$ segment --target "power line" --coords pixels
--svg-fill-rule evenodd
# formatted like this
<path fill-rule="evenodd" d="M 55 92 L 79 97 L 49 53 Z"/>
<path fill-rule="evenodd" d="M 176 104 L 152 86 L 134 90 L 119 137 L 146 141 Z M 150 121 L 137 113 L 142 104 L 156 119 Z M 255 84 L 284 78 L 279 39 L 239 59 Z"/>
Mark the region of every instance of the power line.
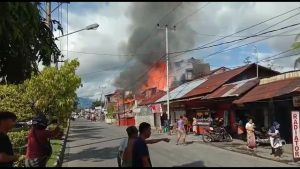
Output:
<path fill-rule="evenodd" d="M 260 37 L 272 37 L 277 36 L 281 37 L 284 36 L 282 37 L 287 36 L 295 36 L 299 34 L 286 34 L 284 35 L 277 35 L 263 36 L 257 36 Z M 206 36 L 221 37 L 225 37 L 225 36 L 214 34 L 203 34 L 199 33 L 197 35 L 202 36 Z M 240 35 L 241 36 L 236 35 L 238 36 L 230 36 L 233 37 L 246 37 L 250 35 L 242 35 L 244 36 Z"/>
<path fill-rule="evenodd" d="M 119 55 L 111 54 L 103 53 L 99 54 L 101 53 L 94 53 L 82 52 L 74 51 L 70 51 L 68 52 L 73 52 L 77 53 L 86 54 L 101 55 L 114 56 L 137 56 L 137 54 L 136 53 L 131 55 L 127 54 Z M 140 45 L 137 49 L 136 51 L 138 51 L 138 49 L 142 47 L 145 42 L 149 40 L 152 35 L 155 31 L 157 29 L 153 29 L 153 31 L 142 41 Z M 180 3 L 176 6 L 160 19 L 160 21 L 174 11 L 176 11 L 174 10 L 182 4 Z M 101 72 L 108 71 L 107 68 L 106 70 L 102 70 L 94 72 L 85 73 L 85 75 L 91 73 L 96 73 Z M 122 66 L 120 67 L 124 67 L 129 64 L 131 60 L 130 60 L 127 62 Z M 118 68 L 120 68 L 119 66 Z"/>
<path fill-rule="evenodd" d="M 236 49 L 246 46 L 250 45 L 251 44 L 252 44 L 266 40 L 270 39 L 271 38 L 278 37 L 276 36 L 270 36 L 270 37 L 262 39 L 261 39 L 251 42 L 235 47 L 227 49 L 220 50 L 216 52 L 210 54 L 202 58 L 208 58 L 208 57 L 222 53 Z M 292 30 L 289 30 L 282 33 L 284 33 L 294 31 L 299 29 L 300 27 L 298 27 Z M 280 34 L 276 34 L 278 35 L 282 34 L 281 32 Z"/>
<path fill-rule="evenodd" d="M 172 11 L 171 9 L 166 15 L 163 15 L 165 16 L 161 18 L 157 23 L 160 23 L 162 21 L 174 11 L 181 5 L 182 5 L 183 2 L 179 2 L 173 9 L 172 7 Z"/>
<path fill-rule="evenodd" d="M 211 2 L 207 2 L 207 3 L 198 9 L 194 11 L 188 15 L 181 19 L 177 22 L 173 25 L 179 25 L 179 23 L 181 23 L 185 20 L 198 12 L 202 9 L 209 5 Z"/>
<path fill-rule="evenodd" d="M 255 34 L 260 33 L 266 30 L 268 30 L 268 29 L 273 27 L 288 20 L 300 14 L 300 12 L 295 14 L 291 16 L 289 16 L 289 17 L 282 20 L 264 29 L 255 33 Z M 235 43 L 231 45 L 230 45 L 224 49 L 222 49 L 218 51 L 208 55 L 209 56 L 207 56 L 203 58 L 207 58 L 211 56 L 216 54 L 223 53 L 223 51 L 228 51 L 227 49 L 230 47 L 235 45 L 236 44 L 240 43 L 241 42 L 236 42 L 238 43 Z M 275 36 L 273 35 L 274 36 L 270 36 L 270 38 L 271 38 Z M 264 40 L 269 39 L 269 38 L 265 38 Z M 257 42 L 261 41 L 263 40 L 259 40 Z M 247 44 L 251 44 L 253 43 L 249 43 Z M 243 44 L 242 46 L 244 46 Z M 236 49 L 235 47 L 234 49 Z"/>
<path fill-rule="evenodd" d="M 300 23 L 296 23 L 296 24 L 289 25 L 278 29 L 276 29 L 269 31 L 265 32 L 255 35 L 250 36 L 243 38 L 234 40 L 221 43 L 213 45 L 201 47 L 191 49 L 187 50 L 180 51 L 174 52 L 169 53 L 169 54 L 184 53 L 185 53 L 197 50 L 205 49 L 218 46 L 231 43 L 235 42 L 240 41 L 254 37 L 255 37 L 266 34 L 273 32 L 274 32 L 285 29 L 296 26 L 300 25 Z"/>
<path fill-rule="evenodd" d="M 279 17 L 286 14 L 296 10 L 299 9 L 300 9 L 300 7 L 296 7 L 298 8 L 295 8 L 286 12 L 285 12 L 281 14 L 268 19 L 260 22 L 251 26 L 238 31 L 234 33 L 228 35 L 222 38 L 217 39 L 213 41 L 212 41 L 200 46 L 201 47 L 197 47 L 200 48 L 205 47 L 205 46 L 219 41 L 231 36 L 239 33 L 252 28 L 262 24 L 269 21 Z"/>

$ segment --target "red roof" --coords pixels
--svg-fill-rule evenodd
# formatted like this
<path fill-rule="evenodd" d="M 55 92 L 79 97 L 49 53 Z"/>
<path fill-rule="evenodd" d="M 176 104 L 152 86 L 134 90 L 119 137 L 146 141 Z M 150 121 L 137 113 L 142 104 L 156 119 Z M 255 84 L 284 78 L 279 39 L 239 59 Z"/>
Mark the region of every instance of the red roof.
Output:
<path fill-rule="evenodd" d="M 167 93 L 164 91 L 159 91 L 153 95 L 152 96 L 148 98 L 143 100 L 139 105 L 146 105 L 154 103 L 159 99 L 165 95 Z"/>
<path fill-rule="evenodd" d="M 267 99 L 276 97 L 292 93 L 292 92 L 296 92 L 299 90 L 300 84 L 300 78 L 289 78 L 291 79 L 287 79 L 273 82 L 264 84 L 257 86 L 241 98 L 237 100 L 234 101 L 234 103 L 238 104 L 250 102 Z"/>
<path fill-rule="evenodd" d="M 236 69 L 231 70 L 221 73 L 213 75 L 208 77 L 207 81 L 206 81 L 185 95 L 184 94 L 183 98 L 195 96 L 201 95 L 213 92 L 215 90 L 222 85 L 228 81 L 241 73 L 250 67 L 252 65 L 247 65 Z"/>
<path fill-rule="evenodd" d="M 243 94 L 252 88 L 256 85 L 257 85 L 259 81 L 255 78 L 256 79 L 250 79 L 236 82 L 228 84 L 226 84 L 221 87 L 212 93 L 206 96 L 206 99 L 213 99 L 218 98 L 235 96 L 239 96 Z"/>

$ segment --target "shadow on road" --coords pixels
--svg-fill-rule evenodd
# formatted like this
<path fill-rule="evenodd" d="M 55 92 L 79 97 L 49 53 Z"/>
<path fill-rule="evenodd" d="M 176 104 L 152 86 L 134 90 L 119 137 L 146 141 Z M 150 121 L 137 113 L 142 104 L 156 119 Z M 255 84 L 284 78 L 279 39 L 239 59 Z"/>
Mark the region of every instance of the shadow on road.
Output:
<path fill-rule="evenodd" d="M 102 141 L 95 142 L 86 144 L 78 145 L 70 147 L 66 147 L 69 148 L 74 148 L 84 146 L 95 144 L 101 143 L 108 142 L 115 140 L 119 140 L 127 137 L 119 137 L 121 138 L 116 138 Z"/>
<path fill-rule="evenodd" d="M 77 153 L 72 153 L 68 154 L 68 159 L 67 157 L 66 162 L 74 161 L 75 160 L 87 161 L 100 162 L 109 159 L 113 159 L 117 157 L 118 151 L 118 146 L 114 147 L 108 147 L 100 149 L 97 149 L 97 147 L 93 147 L 86 149 L 83 150 Z"/>
<path fill-rule="evenodd" d="M 193 161 L 195 162 L 187 163 L 182 165 L 176 166 L 172 166 L 175 167 L 205 167 L 204 163 L 201 161 Z"/>

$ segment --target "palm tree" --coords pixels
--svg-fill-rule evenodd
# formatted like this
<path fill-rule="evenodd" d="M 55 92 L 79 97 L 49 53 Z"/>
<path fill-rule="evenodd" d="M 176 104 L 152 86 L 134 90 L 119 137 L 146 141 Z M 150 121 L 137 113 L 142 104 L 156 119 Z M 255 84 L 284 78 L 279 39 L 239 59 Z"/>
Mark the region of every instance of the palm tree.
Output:
<path fill-rule="evenodd" d="M 300 38 L 300 34 L 298 34 L 295 39 L 295 41 L 292 46 L 293 49 L 300 49 L 300 42 L 298 41 L 296 41 Z M 300 62 L 300 58 L 297 58 L 294 63 L 294 69 L 296 69 L 296 68 Z"/>

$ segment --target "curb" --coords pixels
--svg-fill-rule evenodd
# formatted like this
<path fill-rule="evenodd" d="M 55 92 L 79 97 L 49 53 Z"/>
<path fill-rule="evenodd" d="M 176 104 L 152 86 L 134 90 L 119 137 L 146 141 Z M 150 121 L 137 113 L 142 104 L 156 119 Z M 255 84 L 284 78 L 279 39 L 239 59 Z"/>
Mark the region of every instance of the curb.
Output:
<path fill-rule="evenodd" d="M 70 119 L 68 119 L 68 124 L 66 132 L 65 132 L 63 137 L 62 138 L 61 144 L 62 146 L 60 150 L 59 151 L 59 155 L 57 156 L 56 157 L 57 160 L 56 161 L 54 164 L 55 167 L 61 167 L 64 159 L 64 153 L 66 148 L 66 144 L 69 132 L 70 126 Z"/>

